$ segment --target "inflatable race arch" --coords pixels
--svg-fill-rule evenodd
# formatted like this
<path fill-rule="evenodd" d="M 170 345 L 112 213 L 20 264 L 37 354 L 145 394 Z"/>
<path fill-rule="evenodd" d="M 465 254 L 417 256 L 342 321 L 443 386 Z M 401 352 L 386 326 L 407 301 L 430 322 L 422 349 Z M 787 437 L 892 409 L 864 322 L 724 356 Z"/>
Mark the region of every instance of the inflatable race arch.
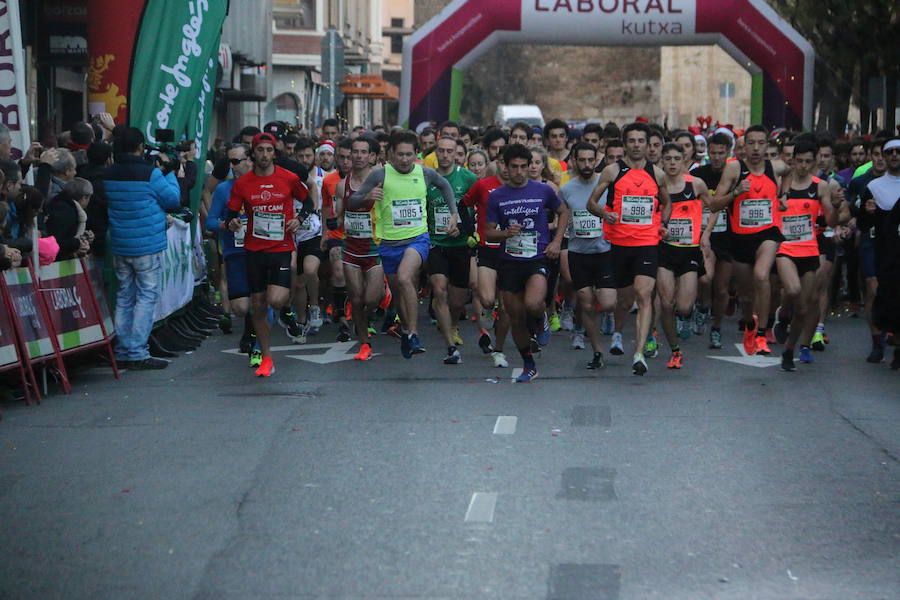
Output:
<path fill-rule="evenodd" d="M 478 58 L 498 43 L 618 46 L 653 46 L 718 44 L 752 75 L 751 121 L 771 127 L 807 128 L 811 126 L 814 53 L 810 44 L 762 0 L 455 0 L 404 42 L 400 120 L 413 127 L 424 121 L 458 118 L 462 92 L 462 72 Z"/>

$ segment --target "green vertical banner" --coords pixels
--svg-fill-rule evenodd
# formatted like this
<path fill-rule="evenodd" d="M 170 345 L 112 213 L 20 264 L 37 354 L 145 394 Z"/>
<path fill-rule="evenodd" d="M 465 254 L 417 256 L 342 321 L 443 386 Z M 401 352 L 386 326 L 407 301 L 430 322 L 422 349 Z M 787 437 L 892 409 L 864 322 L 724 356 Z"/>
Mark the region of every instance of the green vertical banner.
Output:
<path fill-rule="evenodd" d="M 130 123 L 143 132 L 149 144 L 156 144 L 155 133 L 157 129 L 174 129 L 176 140 L 197 130 L 197 120 L 205 77 L 210 90 L 206 95 L 204 119 L 208 120 L 212 103 L 209 70 L 211 61 L 217 61 L 218 49 L 222 25 L 226 16 L 228 3 L 224 0 L 148 0 L 140 25 L 130 78 L 129 93 Z"/>

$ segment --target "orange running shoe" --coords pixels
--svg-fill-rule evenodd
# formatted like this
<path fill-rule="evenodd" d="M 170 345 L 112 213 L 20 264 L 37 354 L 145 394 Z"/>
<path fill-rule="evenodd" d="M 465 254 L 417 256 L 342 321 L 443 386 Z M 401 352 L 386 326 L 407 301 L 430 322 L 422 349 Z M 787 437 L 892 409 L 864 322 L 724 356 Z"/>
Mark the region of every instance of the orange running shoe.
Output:
<path fill-rule="evenodd" d="M 772 353 L 769 347 L 765 336 L 756 336 L 755 341 L 755 354 L 766 356 Z"/>
<path fill-rule="evenodd" d="M 682 366 L 683 354 L 679 351 L 675 351 L 672 355 L 669 362 L 667 364 L 667 368 L 672 369 L 680 369 Z"/>
<path fill-rule="evenodd" d="M 359 352 L 352 358 L 358 361 L 369 361 L 372 357 L 371 344 L 365 343 L 361 345 Z"/>
<path fill-rule="evenodd" d="M 743 346 L 746 354 L 751 355 L 755 354 L 756 350 L 756 342 L 757 338 L 755 332 L 752 328 L 746 328 L 743 333 Z M 761 338 L 764 342 L 765 340 L 764 336 Z"/>
<path fill-rule="evenodd" d="M 271 357 L 264 357 L 259 368 L 255 372 L 256 377 L 269 377 L 275 373 L 275 368 L 274 363 Z"/>

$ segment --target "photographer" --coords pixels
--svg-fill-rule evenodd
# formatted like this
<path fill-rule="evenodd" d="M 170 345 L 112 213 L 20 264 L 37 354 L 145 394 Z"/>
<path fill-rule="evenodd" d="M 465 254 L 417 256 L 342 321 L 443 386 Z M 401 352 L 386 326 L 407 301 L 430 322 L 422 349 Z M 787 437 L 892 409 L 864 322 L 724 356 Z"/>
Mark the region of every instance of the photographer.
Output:
<path fill-rule="evenodd" d="M 117 335 L 116 358 L 124 366 L 134 369 L 163 369 L 169 364 L 166 360 L 150 358 L 148 340 L 153 324 L 155 308 L 159 294 L 162 254 L 167 247 L 166 212 L 180 209 L 180 189 L 172 168 L 178 168 L 178 164 L 167 163 L 164 173 L 144 158 L 144 137 L 140 130 L 130 127 L 117 129 L 115 163 L 104 170 L 103 180 L 108 206 L 110 242 L 119 289 L 117 295 L 115 317 Z"/>

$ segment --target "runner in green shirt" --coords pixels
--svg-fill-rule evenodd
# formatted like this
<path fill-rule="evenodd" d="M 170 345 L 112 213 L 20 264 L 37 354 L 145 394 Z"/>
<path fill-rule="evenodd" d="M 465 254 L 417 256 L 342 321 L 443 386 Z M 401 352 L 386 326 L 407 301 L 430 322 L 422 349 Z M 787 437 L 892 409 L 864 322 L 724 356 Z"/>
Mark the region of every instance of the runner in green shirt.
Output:
<path fill-rule="evenodd" d="M 427 200 L 428 229 L 432 245 L 427 260 L 427 267 L 432 289 L 433 306 L 440 330 L 446 341 L 448 349 L 444 364 L 460 364 L 462 359 L 457 346 L 463 343 L 459 333 L 458 324 L 459 315 L 464 312 L 470 278 L 470 270 L 472 253 L 467 243 L 468 237 L 458 231 L 448 232 L 452 214 L 439 188 L 433 186 L 428 189 Z M 456 140 L 443 136 L 438 141 L 435 152 L 438 163 L 437 172 L 445 178 L 452 188 L 457 204 L 477 179 L 472 172 L 455 165 Z M 459 213 L 461 225 L 468 221 L 470 231 L 472 220 L 470 210 L 464 206 Z"/>

